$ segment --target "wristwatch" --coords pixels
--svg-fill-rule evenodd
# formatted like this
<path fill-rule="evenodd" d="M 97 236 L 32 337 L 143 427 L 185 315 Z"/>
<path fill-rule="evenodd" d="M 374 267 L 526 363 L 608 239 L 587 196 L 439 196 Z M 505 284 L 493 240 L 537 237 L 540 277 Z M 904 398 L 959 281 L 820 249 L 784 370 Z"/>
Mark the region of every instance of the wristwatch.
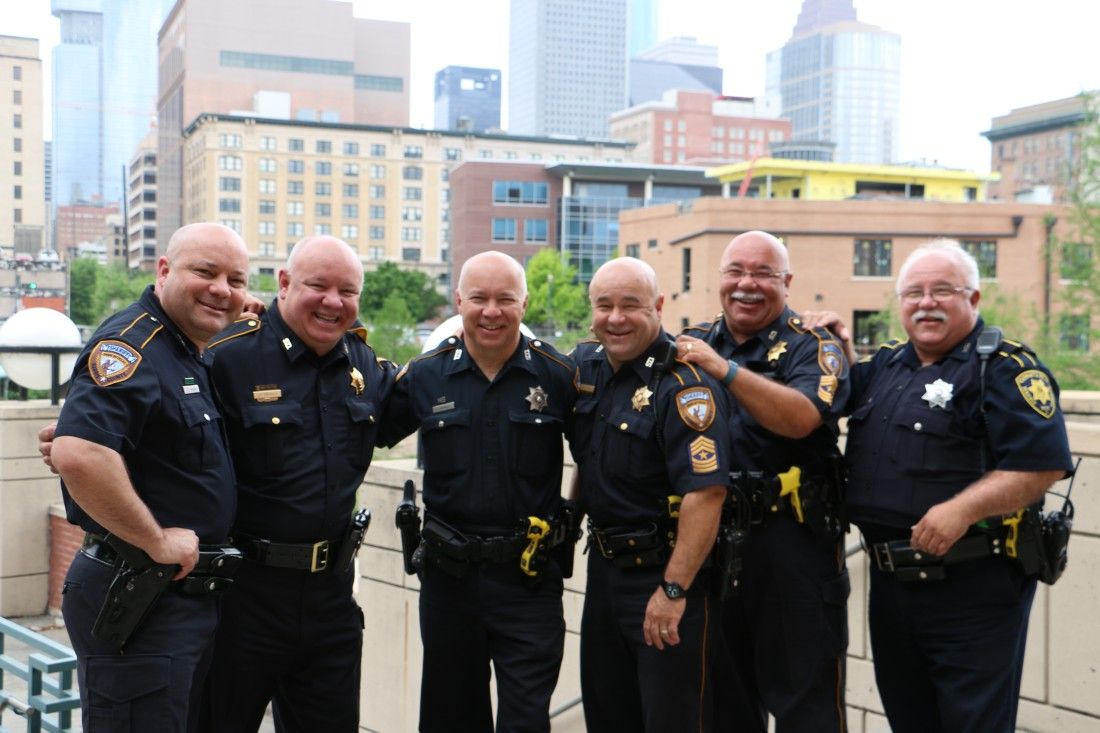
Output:
<path fill-rule="evenodd" d="M 674 600 L 680 599 L 686 597 L 686 591 L 681 585 L 675 582 L 667 580 L 662 580 L 661 586 L 664 592 L 669 599 Z"/>

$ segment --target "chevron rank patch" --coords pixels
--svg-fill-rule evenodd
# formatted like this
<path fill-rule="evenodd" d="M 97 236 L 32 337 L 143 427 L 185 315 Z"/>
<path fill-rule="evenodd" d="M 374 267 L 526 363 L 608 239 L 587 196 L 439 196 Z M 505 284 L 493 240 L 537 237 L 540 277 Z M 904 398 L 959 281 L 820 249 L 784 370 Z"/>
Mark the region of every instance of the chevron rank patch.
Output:
<path fill-rule="evenodd" d="M 838 378 L 834 375 L 823 375 L 819 378 L 819 382 L 817 394 L 820 400 L 826 404 L 832 406 L 838 384 Z"/>
<path fill-rule="evenodd" d="M 693 473 L 700 474 L 709 473 L 718 469 L 718 463 L 715 442 L 711 438 L 701 435 L 692 441 L 689 446 L 692 469 Z"/>
<path fill-rule="evenodd" d="M 110 339 L 99 342 L 93 349 L 88 360 L 88 368 L 90 376 L 97 385 L 104 387 L 122 382 L 131 377 L 136 371 L 142 359 L 142 355 L 133 347 L 121 341 Z"/>
<path fill-rule="evenodd" d="M 1050 419 L 1055 413 L 1055 401 L 1052 386 L 1046 374 L 1040 370 L 1030 369 L 1022 372 L 1016 376 L 1015 382 L 1022 396 L 1029 406 L 1045 419 Z"/>
<path fill-rule="evenodd" d="M 709 428 L 715 419 L 716 407 L 712 392 L 706 387 L 693 386 L 682 390 L 677 394 L 675 399 L 677 410 L 683 422 L 694 430 L 701 432 Z"/>

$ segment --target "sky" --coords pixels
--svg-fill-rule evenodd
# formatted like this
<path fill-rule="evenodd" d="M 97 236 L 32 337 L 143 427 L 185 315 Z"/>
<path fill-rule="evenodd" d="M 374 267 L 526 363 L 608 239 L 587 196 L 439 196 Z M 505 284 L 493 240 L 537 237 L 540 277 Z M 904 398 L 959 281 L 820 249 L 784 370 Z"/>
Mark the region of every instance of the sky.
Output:
<path fill-rule="evenodd" d="M 932 160 L 946 166 L 985 172 L 990 168 L 990 145 L 980 134 L 994 118 L 1019 107 L 1071 96 L 1085 89 L 1100 89 L 1100 55 L 1097 51 L 1100 3 L 1078 0 L 854 0 L 858 19 L 899 34 L 902 38 L 900 161 Z M 509 0 L 400 0 L 353 0 L 354 15 L 412 23 L 411 127 L 432 127 L 434 73 L 447 65 L 483 66 L 503 69 L 506 124 Z M 803 0 L 660 0 L 659 37 L 694 36 L 701 43 L 719 46 L 719 61 L 725 72 L 724 94 L 740 96 L 763 96 L 765 55 L 783 45 L 790 36 Z M 38 37 L 48 85 L 50 50 L 59 42 L 58 21 L 50 15 L 49 0 L 0 0 L 0 34 Z"/>

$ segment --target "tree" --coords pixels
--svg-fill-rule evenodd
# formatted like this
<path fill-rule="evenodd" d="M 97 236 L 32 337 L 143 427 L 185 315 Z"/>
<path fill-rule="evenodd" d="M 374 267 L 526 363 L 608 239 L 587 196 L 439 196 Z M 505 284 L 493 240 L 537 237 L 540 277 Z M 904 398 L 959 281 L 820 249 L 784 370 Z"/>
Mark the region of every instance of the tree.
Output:
<path fill-rule="evenodd" d="M 99 266 L 93 258 L 80 257 L 73 260 L 70 265 L 69 289 L 70 293 L 70 317 L 76 324 L 94 325 L 99 322 L 94 305 L 96 283 Z"/>
<path fill-rule="evenodd" d="M 376 354 L 402 364 L 418 354 L 420 350 L 415 339 L 415 322 L 401 293 L 393 292 L 387 296 L 382 306 L 369 321 L 369 341 Z"/>
<path fill-rule="evenodd" d="M 138 298 L 147 285 L 153 283 L 154 277 L 151 273 L 131 273 L 124 266 L 105 267 L 92 258 L 78 257 L 70 263 L 70 316 L 74 322 L 85 325 L 96 326 L 107 316 L 119 310 Z"/>
<path fill-rule="evenodd" d="M 563 331 L 586 327 L 590 312 L 584 286 L 576 282 L 576 270 L 565 262 L 554 248 L 546 248 L 531 258 L 527 265 L 528 305 L 525 321 L 530 325 L 547 327 L 551 331 Z"/>
<path fill-rule="evenodd" d="M 384 308 L 388 296 L 396 293 L 403 301 L 413 322 L 420 322 L 433 317 L 438 309 L 447 302 L 446 298 L 437 292 L 429 276 L 422 272 L 403 269 L 390 262 L 384 262 L 375 271 L 365 273 L 363 287 L 360 299 L 360 312 L 366 320 L 370 320 Z"/>

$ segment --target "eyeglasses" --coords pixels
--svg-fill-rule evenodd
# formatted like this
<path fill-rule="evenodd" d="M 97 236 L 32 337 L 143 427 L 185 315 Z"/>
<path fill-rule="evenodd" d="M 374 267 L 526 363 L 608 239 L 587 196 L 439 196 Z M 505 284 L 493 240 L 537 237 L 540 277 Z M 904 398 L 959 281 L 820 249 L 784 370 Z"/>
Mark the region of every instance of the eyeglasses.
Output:
<path fill-rule="evenodd" d="M 787 273 L 787 271 L 782 271 L 774 272 L 769 270 L 753 271 L 746 271 L 735 267 L 731 267 L 720 271 L 722 275 L 731 278 L 736 281 L 739 281 L 746 276 L 758 283 L 770 280 L 781 280 Z"/>
<path fill-rule="evenodd" d="M 910 304 L 915 304 L 920 302 L 927 295 L 937 302 L 946 300 L 958 294 L 972 292 L 972 288 L 961 286 L 938 285 L 934 287 L 929 291 L 917 288 L 912 288 L 899 293 L 899 298 L 904 302 Z"/>

